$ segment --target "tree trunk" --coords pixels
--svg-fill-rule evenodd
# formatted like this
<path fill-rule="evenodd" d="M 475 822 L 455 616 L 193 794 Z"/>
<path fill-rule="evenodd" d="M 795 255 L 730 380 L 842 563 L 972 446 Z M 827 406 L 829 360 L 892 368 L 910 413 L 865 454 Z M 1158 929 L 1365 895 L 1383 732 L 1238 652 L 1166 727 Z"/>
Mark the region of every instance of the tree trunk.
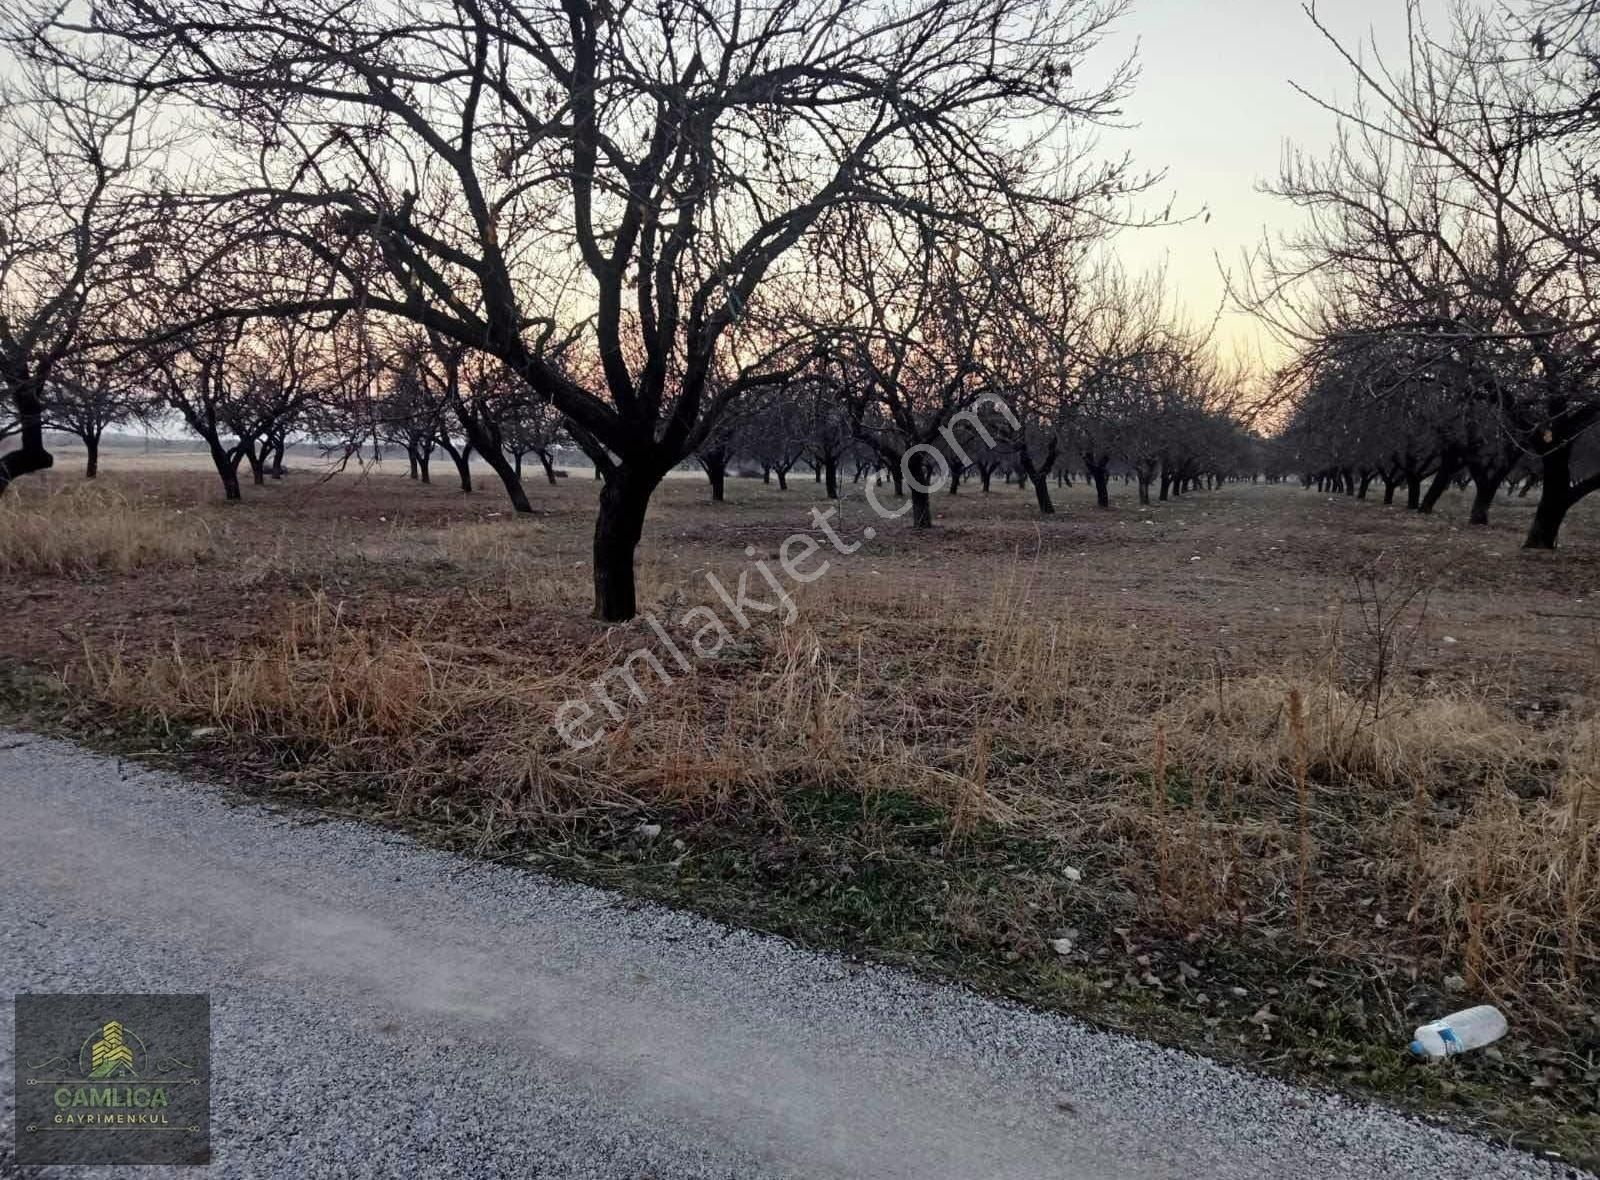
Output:
<path fill-rule="evenodd" d="M 500 478 L 515 513 L 522 514 L 532 514 L 532 509 L 521 479 L 520 461 L 515 468 L 497 448 L 481 452 L 485 460 Z"/>
<path fill-rule="evenodd" d="M 226 501 L 238 501 L 243 498 L 238 478 L 238 464 L 242 454 L 236 451 L 231 454 L 222 447 L 219 440 L 213 437 L 206 440 L 209 452 L 223 486 Z"/>
<path fill-rule="evenodd" d="M 409 470 L 409 478 L 416 481 L 419 477 L 419 461 L 416 449 L 408 444 L 406 450 L 408 458 Z"/>
<path fill-rule="evenodd" d="M 1422 494 L 1422 474 L 1409 472 L 1406 474 L 1407 496 L 1407 509 L 1412 510 L 1419 510 Z"/>
<path fill-rule="evenodd" d="M 1487 525 L 1489 521 L 1489 511 L 1504 479 L 1504 473 L 1493 471 L 1487 468 L 1478 468 L 1471 472 L 1475 490 L 1470 510 L 1469 523 L 1473 525 Z"/>
<path fill-rule="evenodd" d="M 553 455 L 546 451 L 537 452 L 547 480 L 551 486 L 555 486 L 558 482 L 553 463 Z"/>
<path fill-rule="evenodd" d="M 1571 442 L 1558 445 L 1542 457 L 1541 468 L 1542 483 L 1540 496 L 1523 548 L 1553 550 L 1557 547 L 1560 530 L 1572 503 L 1570 469 L 1571 465 Z"/>
<path fill-rule="evenodd" d="M 916 529 L 927 529 L 933 527 L 933 517 L 931 497 L 928 492 L 920 491 L 913 488 L 910 493 L 912 505 L 912 526 Z"/>
<path fill-rule="evenodd" d="M 961 478 L 961 471 L 953 464 L 951 465 L 948 491 L 949 495 L 958 495 Z"/>
<path fill-rule="evenodd" d="M 776 471 L 778 482 L 779 491 L 788 491 L 787 478 L 787 468 L 781 468 Z"/>
<path fill-rule="evenodd" d="M 92 430 L 85 433 L 82 440 L 85 446 L 86 458 L 85 478 L 89 480 L 96 479 L 98 474 L 101 437 L 100 431 Z"/>
<path fill-rule="evenodd" d="M 824 477 L 826 497 L 831 500 L 839 500 L 838 471 L 838 464 L 836 459 L 830 458 L 824 458 Z"/>
<path fill-rule="evenodd" d="M 709 479 L 712 502 L 720 503 L 724 501 L 726 468 L 727 464 L 726 456 L 719 452 L 713 452 L 700 456 L 700 461 Z"/>
<path fill-rule="evenodd" d="M 1163 468 L 1159 481 L 1159 488 L 1158 497 L 1159 501 L 1164 502 L 1168 501 L 1171 482 L 1171 474 Z"/>
<path fill-rule="evenodd" d="M 1043 515 L 1052 515 L 1055 511 L 1049 488 L 1049 472 L 1033 472 L 1030 477 L 1036 496 L 1039 512 Z"/>
<path fill-rule="evenodd" d="M 1445 457 L 1442 462 L 1421 502 L 1418 510 L 1424 514 L 1431 514 L 1440 499 L 1462 467 L 1461 461 L 1452 457 Z"/>
<path fill-rule="evenodd" d="M 1384 488 L 1383 503 L 1386 505 L 1392 505 L 1398 485 L 1398 481 L 1383 477 Z"/>
<path fill-rule="evenodd" d="M 457 469 L 461 491 L 465 494 L 470 494 L 473 490 L 473 485 L 470 464 L 471 450 L 467 450 L 450 455 Z"/>
<path fill-rule="evenodd" d="M 655 482 L 641 481 L 637 475 L 618 470 L 604 480 L 596 522 L 593 549 L 594 617 L 607 622 L 626 622 L 637 614 L 634 560 L 650 498 L 655 486 Z"/>
<path fill-rule="evenodd" d="M 930 492 L 931 480 L 930 464 L 925 453 L 918 451 L 912 455 L 906 475 L 912 502 L 912 525 L 914 529 L 927 529 L 933 526 L 932 502 Z M 895 464 L 897 473 L 902 464 Z"/>
<path fill-rule="evenodd" d="M 1097 507 L 1104 509 L 1109 507 L 1108 478 L 1108 469 L 1104 466 L 1091 466 L 1089 470 L 1095 487 Z"/>
<path fill-rule="evenodd" d="M 18 476 L 52 468 L 54 458 L 45 447 L 43 441 L 43 402 L 38 389 L 31 381 L 25 379 L 13 385 L 11 395 L 20 424 L 20 443 L 18 448 L 0 457 L 0 496 L 4 493 Z"/>
<path fill-rule="evenodd" d="M 1153 477 L 1146 476 L 1141 474 L 1138 478 L 1138 501 L 1141 506 L 1149 506 L 1151 502 L 1150 490 Z"/>
<path fill-rule="evenodd" d="M 285 475 L 284 461 L 286 448 L 286 441 L 280 440 L 274 443 L 272 449 L 272 459 L 270 470 L 271 477 L 280 481 Z"/>
<path fill-rule="evenodd" d="M 420 482 L 426 485 L 431 483 L 430 469 L 431 455 L 425 454 L 421 454 L 418 458 L 418 465 Z"/>
<path fill-rule="evenodd" d="M 264 485 L 265 479 L 264 451 L 258 451 L 253 441 L 248 443 L 241 442 L 243 456 L 248 463 L 251 474 L 253 484 L 259 486 Z"/>
<path fill-rule="evenodd" d="M 993 467 L 979 464 L 978 469 L 982 491 L 986 494 L 990 493 Z"/>

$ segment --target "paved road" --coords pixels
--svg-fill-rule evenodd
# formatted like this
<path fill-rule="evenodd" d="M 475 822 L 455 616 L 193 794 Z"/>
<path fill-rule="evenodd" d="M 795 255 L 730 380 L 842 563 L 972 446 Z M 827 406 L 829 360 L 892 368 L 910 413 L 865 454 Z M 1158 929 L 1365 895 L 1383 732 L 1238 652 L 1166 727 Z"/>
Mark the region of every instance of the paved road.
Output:
<path fill-rule="evenodd" d="M 1390 1115 L 879 968 L 866 967 L 584 888 L 428 850 L 372 828 L 224 801 L 223 793 L 30 736 L 0 731 L 0 988 L 13 991 L 207 991 L 213 999 L 215 1175 L 231 1177 L 714 1177 L 743 1180 L 778 1176 L 942 1180 L 1212 1177 L 1548 1177 L 1570 1172 Z M 1 1086 L 11 1112 L 11 1006 L 0 1006 Z M 115 877 L 83 872 L 90 832 L 98 850 L 115 849 Z M 17 1171 L 7 1135 L 0 1173 Z"/>

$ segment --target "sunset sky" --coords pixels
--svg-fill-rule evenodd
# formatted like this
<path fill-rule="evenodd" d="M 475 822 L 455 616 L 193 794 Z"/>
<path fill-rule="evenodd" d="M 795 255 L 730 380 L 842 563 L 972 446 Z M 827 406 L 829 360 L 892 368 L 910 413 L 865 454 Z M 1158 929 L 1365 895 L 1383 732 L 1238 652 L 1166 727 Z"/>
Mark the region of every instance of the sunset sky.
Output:
<path fill-rule="evenodd" d="M 1333 118 L 1290 87 L 1292 81 L 1323 97 L 1348 96 L 1352 90 L 1349 70 L 1307 17 L 1299 0 L 1136 0 L 1116 39 L 1101 52 L 1106 64 L 1137 47 L 1142 77 L 1127 112 L 1138 128 L 1104 133 L 1104 148 L 1131 151 L 1143 167 L 1168 169 L 1157 206 L 1175 194 L 1174 214 L 1209 209 L 1211 220 L 1124 234 L 1117 251 L 1130 270 L 1158 266 L 1165 257 L 1175 295 L 1194 323 L 1209 324 L 1225 293 L 1218 262 L 1237 270 L 1242 250 L 1295 222 L 1294 210 L 1255 190 L 1259 182 L 1276 176 L 1285 143 L 1320 151 L 1333 140 Z M 1406 0 L 1321 0 L 1316 9 L 1323 22 L 1352 46 L 1373 36 L 1387 57 L 1404 52 Z M 1250 317 L 1228 314 L 1218 331 L 1225 348 L 1240 340 L 1265 351 L 1268 361 L 1281 354 Z M 1440 33 L 1445 28 L 1446 0 L 1426 0 L 1422 10 Z"/>

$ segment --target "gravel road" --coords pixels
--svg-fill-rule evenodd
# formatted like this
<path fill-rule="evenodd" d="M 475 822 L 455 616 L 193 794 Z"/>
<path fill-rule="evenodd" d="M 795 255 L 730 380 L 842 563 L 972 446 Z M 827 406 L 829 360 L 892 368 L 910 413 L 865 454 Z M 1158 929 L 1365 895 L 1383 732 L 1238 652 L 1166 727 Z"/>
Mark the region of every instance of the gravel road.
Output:
<path fill-rule="evenodd" d="M 215 1177 L 517 1177 L 692 1178 L 828 1177 L 939 1180 L 1304 1177 L 1560 1177 L 1577 1172 L 1333 1097 L 1315 1094 L 1057 1018 L 607 894 L 430 850 L 374 828 L 227 800 L 226 793 L 29 735 L 0 730 L 0 983 L 6 992 L 208 992 L 212 998 Z M 0 1006 L 7 1122 L 12 1108 L 11 1004 Z M 115 849 L 115 877 L 82 872 L 90 832 L 98 849 Z M 70 1171 L 71 1176 L 161 1175 L 163 1168 Z M 9 1132 L 0 1151 L 0 1173 L 17 1173 Z"/>

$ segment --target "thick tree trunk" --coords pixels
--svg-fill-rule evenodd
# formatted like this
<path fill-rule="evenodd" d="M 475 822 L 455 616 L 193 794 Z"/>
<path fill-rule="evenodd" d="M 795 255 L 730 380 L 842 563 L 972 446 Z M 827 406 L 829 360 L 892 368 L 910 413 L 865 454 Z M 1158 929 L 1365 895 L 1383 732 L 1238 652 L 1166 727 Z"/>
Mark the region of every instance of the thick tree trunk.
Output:
<path fill-rule="evenodd" d="M 931 495 L 927 492 L 919 491 L 913 488 L 910 493 L 912 505 L 912 527 L 918 529 L 927 529 L 933 527 L 933 517 Z"/>
<path fill-rule="evenodd" d="M 1523 548 L 1554 550 L 1557 546 L 1561 527 L 1573 501 L 1571 491 L 1571 442 L 1557 446 L 1542 457 L 1541 468 L 1541 492 L 1529 530 Z"/>
<path fill-rule="evenodd" d="M 13 383 L 10 395 L 20 423 L 20 440 L 18 448 L 0 457 L 0 495 L 4 494 L 14 480 L 20 476 L 52 468 L 54 459 L 43 443 L 43 404 L 39 389 L 29 380 L 24 377 L 21 381 Z"/>
<path fill-rule="evenodd" d="M 1431 514 L 1437 503 L 1461 469 L 1463 465 L 1459 459 L 1447 456 L 1442 461 L 1419 506 L 1419 511 L 1425 514 Z"/>
<path fill-rule="evenodd" d="M 825 458 L 823 463 L 825 490 L 826 497 L 831 500 L 839 500 L 838 471 L 837 459 Z"/>
<path fill-rule="evenodd" d="M 86 452 L 85 478 L 89 480 L 96 479 L 98 475 L 101 435 L 99 431 L 87 431 L 82 439 Z"/>
<path fill-rule="evenodd" d="M 280 440 L 274 443 L 272 449 L 272 459 L 270 467 L 270 473 L 273 479 L 282 480 L 285 475 L 285 468 L 284 463 L 286 448 L 286 441 Z"/>
<path fill-rule="evenodd" d="M 776 472 L 779 490 L 784 491 L 788 491 L 787 478 L 787 469 L 780 468 Z"/>
<path fill-rule="evenodd" d="M 409 472 L 409 478 L 416 481 L 419 477 L 419 461 L 417 453 L 414 447 L 407 445 L 406 450 L 408 458 Z"/>
<path fill-rule="evenodd" d="M 551 486 L 555 486 L 558 482 L 553 462 L 553 455 L 545 450 L 537 453 L 544 471 L 547 481 Z"/>
<path fill-rule="evenodd" d="M 909 484 L 912 503 L 912 525 L 914 529 L 925 529 L 933 527 L 933 514 L 930 490 L 932 485 L 930 464 L 926 455 L 920 450 L 911 456 L 905 482 Z M 901 464 L 896 464 L 897 472 Z"/>
<path fill-rule="evenodd" d="M 634 561 L 654 483 L 640 480 L 636 475 L 616 471 L 604 481 L 596 522 L 593 549 L 594 617 L 607 622 L 624 622 L 635 617 L 637 610 Z"/>
<path fill-rule="evenodd" d="M 1055 512 L 1049 486 L 1049 472 L 1033 472 L 1030 477 L 1035 493 L 1039 511 L 1043 515 L 1051 515 Z"/>
<path fill-rule="evenodd" d="M 1104 509 L 1109 507 L 1108 476 L 1108 469 L 1104 466 L 1091 466 L 1089 470 L 1095 489 L 1097 507 Z"/>
<path fill-rule="evenodd" d="M 264 451 L 258 451 L 253 442 L 241 443 L 243 450 L 243 455 L 249 466 L 253 484 L 259 486 L 264 485 L 265 477 Z"/>
<path fill-rule="evenodd" d="M 1406 476 L 1407 496 L 1407 509 L 1416 511 L 1420 508 L 1422 493 L 1422 474 L 1408 472 Z"/>
<path fill-rule="evenodd" d="M 231 454 L 222 447 L 220 441 L 214 437 L 206 440 L 209 452 L 224 489 L 225 501 L 238 501 L 243 498 L 238 478 L 238 465 L 242 455 L 236 451 Z"/>
<path fill-rule="evenodd" d="M 1150 490 L 1152 481 L 1151 477 L 1140 475 L 1138 479 L 1138 501 L 1141 506 L 1149 506 L 1151 502 Z"/>
<path fill-rule="evenodd" d="M 431 456 L 427 454 L 423 454 L 418 456 L 418 465 L 420 482 L 424 484 L 430 484 L 431 480 L 430 469 Z"/>
<path fill-rule="evenodd" d="M 948 491 L 950 495 L 958 495 L 961 479 L 961 472 L 953 463 L 951 467 Z"/>
<path fill-rule="evenodd" d="M 1504 479 L 1504 473 L 1497 473 L 1488 469 L 1478 469 L 1473 472 L 1474 493 L 1469 516 L 1469 523 L 1473 525 L 1487 525 L 1489 521 L 1489 511 Z"/>
<path fill-rule="evenodd" d="M 712 502 L 724 502 L 726 468 L 727 464 L 726 456 L 717 451 L 700 456 L 700 461 L 708 477 Z"/>
<path fill-rule="evenodd" d="M 464 494 L 470 494 L 473 490 L 473 484 L 470 466 L 470 451 L 457 452 L 451 456 L 458 472 L 459 481 L 461 490 Z"/>
<path fill-rule="evenodd" d="M 982 490 L 985 494 L 990 493 L 993 468 L 986 465 L 978 465 L 979 476 Z"/>

